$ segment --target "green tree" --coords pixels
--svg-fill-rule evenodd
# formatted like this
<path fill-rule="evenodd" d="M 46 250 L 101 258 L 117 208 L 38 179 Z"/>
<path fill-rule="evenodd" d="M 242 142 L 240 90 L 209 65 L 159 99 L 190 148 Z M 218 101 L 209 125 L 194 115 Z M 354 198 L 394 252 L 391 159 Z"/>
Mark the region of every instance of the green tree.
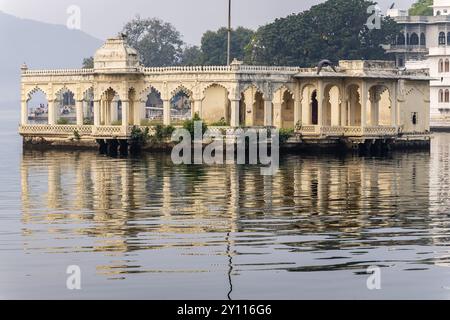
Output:
<path fill-rule="evenodd" d="M 433 8 L 431 7 L 433 4 L 433 0 L 417 0 L 412 6 L 409 11 L 409 15 L 414 16 L 432 16 L 433 14 Z"/>
<path fill-rule="evenodd" d="M 183 42 L 181 38 L 181 34 L 177 31 L 173 25 L 156 18 L 148 19 L 142 19 L 138 16 L 124 26 L 123 31 L 128 37 L 128 44 L 137 50 L 141 56 L 142 62 L 146 67 L 159 66 L 169 66 L 179 64 L 181 59 Z"/>
<path fill-rule="evenodd" d="M 226 65 L 227 61 L 228 28 L 221 28 L 216 31 L 207 31 L 203 36 L 201 42 L 201 49 L 203 56 L 203 63 L 206 65 Z M 254 34 L 254 31 L 241 27 L 239 27 L 232 31 L 231 58 L 234 59 L 243 60 L 245 56 L 245 48 L 250 42 Z"/>
<path fill-rule="evenodd" d="M 381 29 L 369 29 L 366 24 L 370 15 L 367 11 L 368 7 L 376 3 L 371 1 L 361 0 L 330 0 L 315 6 L 309 10 L 280 19 L 259 29 L 247 49 L 247 59 L 255 64 L 274 65 L 314 66 L 322 59 L 328 59 L 334 62 L 345 59 L 388 59 L 381 45 L 391 43 L 399 31 L 399 26 L 390 18 L 381 18 Z"/>
<path fill-rule="evenodd" d="M 84 58 L 82 64 L 82 68 L 85 69 L 93 69 L 94 67 L 94 58 L 92 57 L 87 57 L 89 58 Z"/>
<path fill-rule="evenodd" d="M 203 54 L 201 50 L 198 46 L 186 46 L 183 51 L 181 59 L 181 64 L 184 65 L 189 66 L 202 65 L 203 63 Z"/>

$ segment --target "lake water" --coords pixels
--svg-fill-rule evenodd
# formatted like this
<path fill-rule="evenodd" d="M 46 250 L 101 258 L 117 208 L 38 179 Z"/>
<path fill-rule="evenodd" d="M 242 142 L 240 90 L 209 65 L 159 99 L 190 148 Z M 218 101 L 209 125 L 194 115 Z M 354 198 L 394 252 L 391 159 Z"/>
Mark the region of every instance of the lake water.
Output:
<path fill-rule="evenodd" d="M 450 134 L 435 134 L 431 152 L 396 153 L 384 158 L 349 156 L 344 158 L 308 155 L 285 157 L 276 176 L 263 178 L 257 166 L 174 166 L 167 155 L 147 155 L 137 159 L 114 159 L 87 152 L 22 152 L 21 140 L 17 133 L 17 113 L 2 111 L 0 131 L 0 298 L 87 299 L 97 298 L 116 299 L 313 299 L 450 298 Z M 81 267 L 82 290 L 72 292 L 66 288 L 67 268 L 70 264 Z M 370 265 L 381 269 L 381 290 L 367 290 Z"/>

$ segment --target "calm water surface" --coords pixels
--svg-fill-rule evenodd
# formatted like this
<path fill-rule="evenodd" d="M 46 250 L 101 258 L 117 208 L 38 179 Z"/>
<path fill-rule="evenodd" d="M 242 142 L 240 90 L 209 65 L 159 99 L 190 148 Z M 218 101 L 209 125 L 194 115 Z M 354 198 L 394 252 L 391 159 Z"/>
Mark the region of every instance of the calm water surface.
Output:
<path fill-rule="evenodd" d="M 168 156 L 148 155 L 138 159 L 111 159 L 92 152 L 22 152 L 15 114 L 2 111 L 0 166 L 0 298 L 46 298 L 228 299 L 309 299 L 450 298 L 450 134 L 437 134 L 430 153 L 398 153 L 388 157 L 288 156 L 282 162 L 280 171 L 275 177 L 262 177 L 258 167 L 242 166 L 189 167 L 172 165 Z M 66 290 L 66 267 L 77 264 L 82 269 L 82 291 Z M 382 290 L 372 292 L 366 288 L 368 266 L 381 266 Z"/>

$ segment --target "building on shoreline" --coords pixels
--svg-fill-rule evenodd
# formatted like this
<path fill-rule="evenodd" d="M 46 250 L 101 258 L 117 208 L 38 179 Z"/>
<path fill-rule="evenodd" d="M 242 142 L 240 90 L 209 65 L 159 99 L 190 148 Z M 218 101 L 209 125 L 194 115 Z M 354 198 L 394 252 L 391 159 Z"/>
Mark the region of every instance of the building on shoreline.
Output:
<path fill-rule="evenodd" d="M 387 52 L 395 55 L 397 66 L 411 70 L 418 69 L 429 69 L 431 79 L 430 84 L 430 126 L 434 129 L 445 128 L 450 129 L 450 0 L 434 0 L 433 11 L 433 16 L 409 16 L 407 10 L 392 9 L 388 11 L 387 15 L 391 17 L 400 25 L 402 29 L 401 33 L 397 36 L 396 41 L 389 46 Z"/>
<path fill-rule="evenodd" d="M 229 66 L 207 66 L 146 68 L 141 65 L 137 51 L 127 45 L 123 35 L 108 40 L 95 54 L 93 69 L 66 70 L 29 70 L 25 64 L 22 68 L 21 122 L 19 132 L 24 138 L 25 144 L 68 145 L 92 144 L 101 140 L 127 140 L 134 126 L 152 126 L 159 121 L 166 125 L 177 125 L 183 116 L 197 114 L 211 126 L 246 127 L 273 127 L 295 130 L 298 143 L 343 142 L 358 144 L 378 140 L 401 140 L 406 141 L 429 140 L 429 76 L 426 70 L 401 71 L 393 63 L 384 61 L 341 61 L 334 71 L 327 67 L 320 72 L 315 68 L 247 66 L 236 60 Z M 31 124 L 28 117 L 30 101 L 37 92 L 46 96 L 48 105 L 48 124 Z M 76 108 L 76 122 L 64 123 L 60 121 L 56 106 L 61 96 L 68 91 L 74 99 Z M 160 109 L 160 119 L 155 116 Z M 148 109 L 157 110 L 149 113 Z"/>

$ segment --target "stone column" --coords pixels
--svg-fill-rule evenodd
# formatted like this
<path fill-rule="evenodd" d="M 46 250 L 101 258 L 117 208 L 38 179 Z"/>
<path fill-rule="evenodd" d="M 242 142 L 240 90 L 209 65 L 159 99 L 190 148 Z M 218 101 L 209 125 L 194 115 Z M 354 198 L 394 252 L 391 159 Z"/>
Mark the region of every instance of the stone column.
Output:
<path fill-rule="evenodd" d="M 168 126 L 169 125 L 171 124 L 171 109 L 170 100 L 163 100 L 163 113 L 164 125 Z"/>
<path fill-rule="evenodd" d="M 348 116 L 349 102 L 346 98 L 341 104 L 341 126 L 347 126 L 348 122 Z"/>
<path fill-rule="evenodd" d="M 265 98 L 264 103 L 264 126 L 273 126 L 273 113 L 272 100 L 266 100 Z"/>
<path fill-rule="evenodd" d="M 78 101 L 77 99 L 76 104 L 76 122 L 78 126 L 82 126 L 84 122 L 83 102 L 84 101 Z"/>
<path fill-rule="evenodd" d="M 246 127 L 250 127 L 254 125 L 255 121 L 255 105 L 254 107 L 255 101 L 255 94 L 252 90 L 248 90 L 245 94 L 245 99 L 246 109 L 245 111 L 246 115 L 245 117 L 246 121 L 245 125 Z"/>
<path fill-rule="evenodd" d="M 55 125 L 57 121 L 57 119 L 55 103 L 54 101 L 48 101 L 48 124 L 51 125 Z"/>
<path fill-rule="evenodd" d="M 318 124 L 319 126 L 323 126 L 323 113 L 324 115 L 323 109 L 324 91 L 324 86 L 322 81 L 319 81 L 319 84 L 317 92 L 318 110 Z"/>
<path fill-rule="evenodd" d="M 398 128 L 398 112 L 397 114 L 398 106 L 398 88 L 397 83 L 393 83 L 391 91 L 392 93 L 390 97 L 391 101 L 391 126 Z"/>
<path fill-rule="evenodd" d="M 28 101 L 25 100 L 21 101 L 21 125 L 27 125 L 28 123 L 28 113 L 27 102 Z"/>
<path fill-rule="evenodd" d="M 299 93 L 296 93 L 294 97 L 294 126 L 296 129 L 297 125 L 301 125 L 302 121 L 302 103 L 301 98 Z"/>
<path fill-rule="evenodd" d="M 111 101 L 110 107 L 111 113 L 110 111 L 111 121 L 113 122 L 117 122 L 118 120 L 118 101 L 112 100 L 114 101 Z"/>
<path fill-rule="evenodd" d="M 301 102 L 302 106 L 302 125 L 311 125 L 311 99 L 309 93 L 309 89 L 304 89 L 308 91 L 308 96 L 306 100 L 304 96 Z"/>
<path fill-rule="evenodd" d="M 194 109 L 193 116 L 194 116 L 196 112 L 200 117 L 201 119 L 203 115 L 202 104 L 202 100 L 200 99 L 194 101 Z"/>
<path fill-rule="evenodd" d="M 124 127 L 128 127 L 129 123 L 129 117 L 130 113 L 129 106 L 129 101 L 122 101 L 122 126 Z"/>
<path fill-rule="evenodd" d="M 367 105 L 368 95 L 367 88 L 367 84 L 363 79 L 361 87 L 361 127 L 363 127 L 363 128 L 367 126 Z"/>
<path fill-rule="evenodd" d="M 104 103 L 104 111 L 105 125 L 110 125 L 112 124 L 111 119 L 111 106 L 112 102 L 108 100 L 105 100 Z"/>
<path fill-rule="evenodd" d="M 94 126 L 100 126 L 101 122 L 100 107 L 100 102 L 99 100 L 95 100 L 94 103 Z"/>
<path fill-rule="evenodd" d="M 282 106 L 282 102 L 278 101 L 275 102 L 273 102 L 273 125 L 278 128 L 282 128 Z M 278 96 L 277 99 L 278 100 Z"/>
<path fill-rule="evenodd" d="M 137 110 L 135 110 L 135 117 L 134 124 L 138 126 L 141 125 L 141 121 L 145 119 L 146 119 L 146 101 L 136 101 L 135 105 L 137 106 Z"/>
<path fill-rule="evenodd" d="M 240 106 L 240 100 L 231 100 L 231 106 L 230 125 L 232 127 L 239 127 L 240 123 L 239 124 Z"/>
<path fill-rule="evenodd" d="M 378 126 L 379 122 L 378 120 L 379 120 L 379 97 L 377 92 L 375 92 L 371 98 L 370 101 L 371 104 L 370 121 L 371 126 Z"/>

